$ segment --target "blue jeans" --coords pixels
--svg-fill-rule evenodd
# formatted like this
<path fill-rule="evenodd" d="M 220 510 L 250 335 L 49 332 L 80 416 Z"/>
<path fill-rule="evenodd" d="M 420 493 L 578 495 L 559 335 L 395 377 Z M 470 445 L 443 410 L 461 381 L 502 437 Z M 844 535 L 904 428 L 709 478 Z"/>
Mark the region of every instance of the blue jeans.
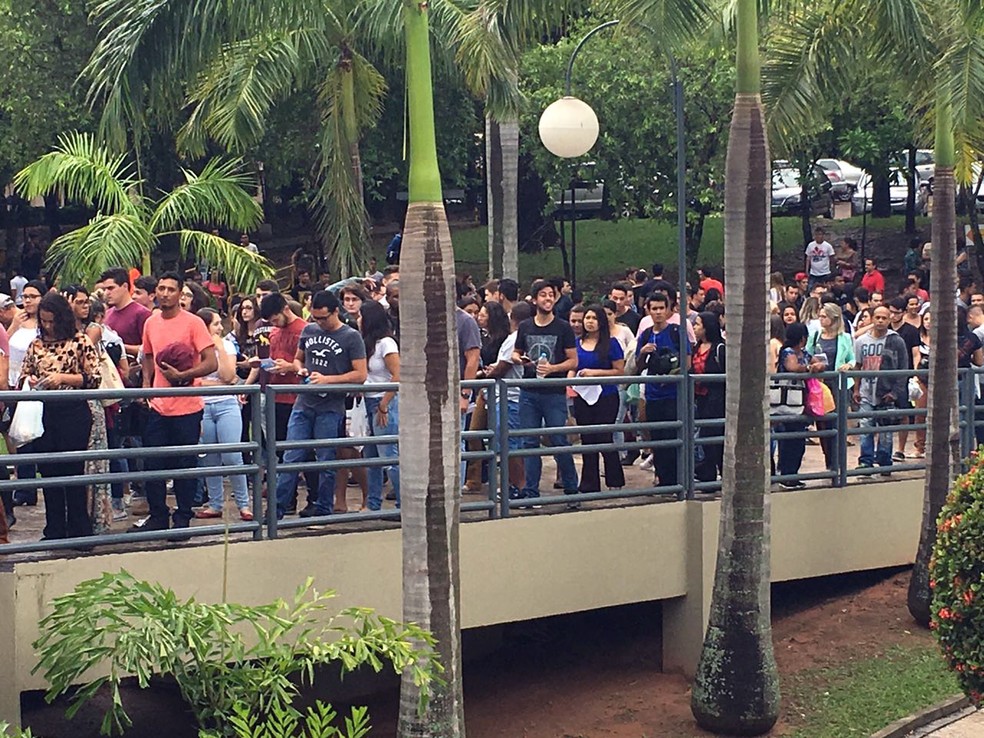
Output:
<path fill-rule="evenodd" d="M 240 443 L 242 431 L 242 418 L 240 405 L 236 397 L 226 397 L 219 400 L 205 403 L 203 416 L 201 441 L 205 444 L 213 444 Z M 207 453 L 201 461 L 201 466 L 237 466 L 243 464 L 242 452 Z M 215 510 L 222 510 L 224 503 L 222 476 L 207 476 L 205 481 L 208 492 L 208 506 Z M 250 506 L 245 474 L 236 474 L 229 477 L 237 507 L 241 510 Z"/>
<path fill-rule="evenodd" d="M 365 397 L 365 406 L 371 435 L 398 435 L 399 415 L 398 398 L 394 396 L 388 404 L 387 425 L 376 427 L 376 414 L 382 398 Z M 369 510 L 378 511 L 382 507 L 383 467 L 373 466 L 367 468 L 368 484 L 368 494 L 367 505 Z M 382 458 L 393 459 L 398 457 L 398 447 L 396 443 L 378 444 L 368 444 L 364 447 L 363 458 Z M 400 505 L 400 479 L 398 466 L 388 466 L 388 473 L 396 498 L 398 508 Z"/>
<path fill-rule="evenodd" d="M 567 399 L 565 393 L 541 392 L 522 389 L 519 403 L 520 425 L 524 430 L 545 427 L 564 427 L 568 417 Z M 572 455 L 568 453 L 553 454 L 558 467 L 565 492 L 576 492 L 578 488 L 578 478 Z M 528 456 L 524 458 L 525 474 L 524 492 L 528 495 L 538 495 L 542 466 L 541 456 Z M 551 434 L 547 436 L 551 446 L 558 448 L 569 448 L 569 443 L 566 434 Z M 524 437 L 524 448 L 536 448 L 540 446 L 540 440 L 537 436 Z"/>
<path fill-rule="evenodd" d="M 889 432 L 870 432 L 860 435 L 860 449 L 859 464 L 866 465 L 892 466 L 893 433 Z M 859 418 L 858 428 L 871 428 L 892 423 L 892 418 L 877 419 L 870 417 Z M 860 404 L 860 412 L 870 413 L 874 410 L 874 406 L 868 399 L 862 398 Z M 874 447 L 877 435 L 877 451 Z"/>
<path fill-rule="evenodd" d="M 344 434 L 344 412 L 332 411 L 317 412 L 295 405 L 288 422 L 287 441 L 323 439 L 336 439 Z M 333 513 L 335 477 L 335 469 L 323 469 L 319 475 L 318 498 L 315 511 L 319 516 Z M 282 518 L 291 501 L 297 482 L 298 472 L 277 472 L 277 518 Z M 305 460 L 308 450 L 304 449 L 289 449 L 284 452 L 283 463 L 288 464 L 299 463 Z M 334 461 L 336 457 L 336 447 L 319 447 L 314 450 L 318 462 Z"/>

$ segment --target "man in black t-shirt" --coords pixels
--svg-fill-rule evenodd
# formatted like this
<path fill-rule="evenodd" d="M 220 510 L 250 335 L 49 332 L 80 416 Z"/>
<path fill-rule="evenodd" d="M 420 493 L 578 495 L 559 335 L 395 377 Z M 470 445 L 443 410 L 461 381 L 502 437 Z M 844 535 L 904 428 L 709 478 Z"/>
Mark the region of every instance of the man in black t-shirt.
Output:
<path fill-rule="evenodd" d="M 609 299 L 616 304 L 616 322 L 625 325 L 631 330 L 633 334 L 637 333 L 641 318 L 632 308 L 633 304 L 632 287 L 627 281 L 617 282 L 610 288 Z"/>
<path fill-rule="evenodd" d="M 574 333 L 570 325 L 554 316 L 553 311 L 556 294 L 553 286 L 547 280 L 539 280 L 533 284 L 531 292 L 536 306 L 536 316 L 523 322 L 518 329 L 512 363 L 524 363 L 527 375 L 543 378 L 563 378 L 578 366 Z M 565 386 L 523 387 L 520 392 L 520 428 L 565 427 L 568 415 Z M 528 455 L 525 459 L 525 485 L 518 498 L 538 498 L 542 466 L 541 457 Z M 572 455 L 568 452 L 554 455 L 560 473 L 565 494 L 576 494 L 578 490 L 578 478 Z M 561 448 L 570 446 L 565 434 L 552 434 L 548 437 L 551 446 Z M 537 436 L 524 437 L 525 448 L 535 448 L 541 445 Z"/>

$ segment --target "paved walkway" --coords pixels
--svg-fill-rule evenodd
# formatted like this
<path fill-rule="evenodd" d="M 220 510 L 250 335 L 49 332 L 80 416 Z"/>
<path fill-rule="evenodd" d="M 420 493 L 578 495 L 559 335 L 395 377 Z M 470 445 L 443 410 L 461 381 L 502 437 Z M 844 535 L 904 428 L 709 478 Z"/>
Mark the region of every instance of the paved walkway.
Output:
<path fill-rule="evenodd" d="M 918 732 L 914 735 L 930 738 L 984 738 L 984 711 L 978 710 L 967 714 L 957 720 L 939 728 L 931 729 L 929 733 Z"/>

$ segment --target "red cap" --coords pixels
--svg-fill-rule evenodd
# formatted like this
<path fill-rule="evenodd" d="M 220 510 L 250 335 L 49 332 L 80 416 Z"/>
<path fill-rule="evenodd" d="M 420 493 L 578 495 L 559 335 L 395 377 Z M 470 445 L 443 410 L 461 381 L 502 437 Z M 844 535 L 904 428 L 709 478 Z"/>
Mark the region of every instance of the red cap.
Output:
<path fill-rule="evenodd" d="M 807 274 L 803 272 L 798 272 L 795 276 L 795 281 L 801 281 L 807 279 L 808 279 Z"/>

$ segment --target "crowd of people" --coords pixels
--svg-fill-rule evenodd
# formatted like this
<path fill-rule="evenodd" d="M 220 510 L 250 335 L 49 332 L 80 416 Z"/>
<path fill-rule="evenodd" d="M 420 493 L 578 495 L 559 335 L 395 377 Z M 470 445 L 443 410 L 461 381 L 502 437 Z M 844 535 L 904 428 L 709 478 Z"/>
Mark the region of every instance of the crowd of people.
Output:
<path fill-rule="evenodd" d="M 235 294 L 215 271 L 141 275 L 133 269 L 109 268 L 90 292 L 83 284 L 53 287 L 38 279 L 11 281 L 12 295 L 0 294 L 0 389 L 46 389 L 252 385 L 365 385 L 362 392 L 278 392 L 273 413 L 277 441 L 308 441 L 397 435 L 399 420 L 399 394 L 383 386 L 400 380 L 399 265 L 378 269 L 374 261 L 364 276 L 332 284 L 301 264 L 289 289 L 262 280 L 252 294 Z M 701 267 L 682 300 L 657 263 L 649 271 L 633 267 L 596 299 L 586 299 L 563 278 L 534 278 L 526 290 L 509 278 L 478 285 L 466 274 L 458 280 L 456 323 L 461 379 L 504 378 L 537 380 L 509 386 L 501 414 L 484 391 L 463 390 L 459 404 L 465 429 L 497 429 L 502 417 L 511 429 L 559 429 L 538 435 L 509 435 L 509 448 L 549 446 L 558 473 L 552 483 L 576 510 L 579 494 L 623 488 L 627 465 L 653 473 L 653 485 L 683 491 L 677 444 L 680 382 L 671 379 L 685 369 L 693 376 L 693 413 L 700 420 L 724 418 L 726 367 L 725 283 L 716 267 Z M 805 251 L 804 270 L 787 279 L 780 271 L 771 275 L 771 357 L 765 371 L 784 373 L 769 390 L 779 440 L 773 443 L 774 470 L 786 489 L 795 489 L 807 442 L 819 442 L 829 469 L 836 463 L 829 416 L 841 396 L 835 372 L 862 370 L 873 373 L 847 381 L 851 402 L 865 411 L 926 407 L 926 378 L 874 372 L 927 367 L 931 313 L 927 286 L 930 244 L 913 243 L 905 257 L 904 282 L 891 292 L 875 258 L 860 259 L 855 242 L 845 237 L 834 248 L 819 228 Z M 18 454 L 90 449 L 174 446 L 182 450 L 142 460 L 146 471 L 244 465 L 243 452 L 193 453 L 198 443 L 232 444 L 248 440 L 256 395 L 223 394 L 158 397 L 146 401 L 61 401 L 44 403 L 44 434 L 19 446 Z M 220 476 L 99 485 L 64 484 L 66 477 L 129 469 L 128 461 L 15 463 L 17 479 L 37 479 L 44 491 L 46 540 L 89 535 L 127 518 L 133 496 L 145 495 L 150 514 L 134 522 L 133 531 L 184 528 L 193 520 L 224 517 L 226 484 Z M 385 494 L 399 504 L 398 466 L 361 466 L 360 458 L 395 458 L 396 443 L 292 447 L 281 454 L 283 462 L 352 460 L 351 467 L 279 472 L 263 484 L 277 515 L 311 517 L 348 511 L 348 485 L 359 486 L 363 499 L 356 509 L 380 510 Z M 984 299 L 962 258 L 958 294 L 960 366 L 984 365 Z M 868 468 L 924 456 L 925 431 L 908 433 L 873 432 L 861 435 L 858 466 Z M 697 482 L 714 481 L 723 469 L 723 423 L 700 423 L 692 473 Z M 535 507 L 541 494 L 541 456 L 512 456 L 508 463 L 508 498 Z M 226 478 L 241 520 L 254 520 L 249 478 L 237 471 Z M 2 495 L 6 526 L 16 523 L 16 506 L 37 504 L 37 489 Z M 463 465 L 464 492 L 480 492 L 489 469 L 479 460 Z M 638 420 L 661 424 L 644 435 L 605 427 Z M 887 419 L 862 418 L 861 426 L 919 422 L 916 416 Z M 619 381 L 566 383 L 574 378 L 627 378 Z M 299 475 L 306 489 L 305 506 L 298 508 Z M 823 408 L 810 418 L 810 393 Z M 642 382 L 630 379 L 641 375 L 666 379 Z M 177 508 L 167 505 L 170 486 Z M 583 456 L 579 474 L 573 454 Z"/>

